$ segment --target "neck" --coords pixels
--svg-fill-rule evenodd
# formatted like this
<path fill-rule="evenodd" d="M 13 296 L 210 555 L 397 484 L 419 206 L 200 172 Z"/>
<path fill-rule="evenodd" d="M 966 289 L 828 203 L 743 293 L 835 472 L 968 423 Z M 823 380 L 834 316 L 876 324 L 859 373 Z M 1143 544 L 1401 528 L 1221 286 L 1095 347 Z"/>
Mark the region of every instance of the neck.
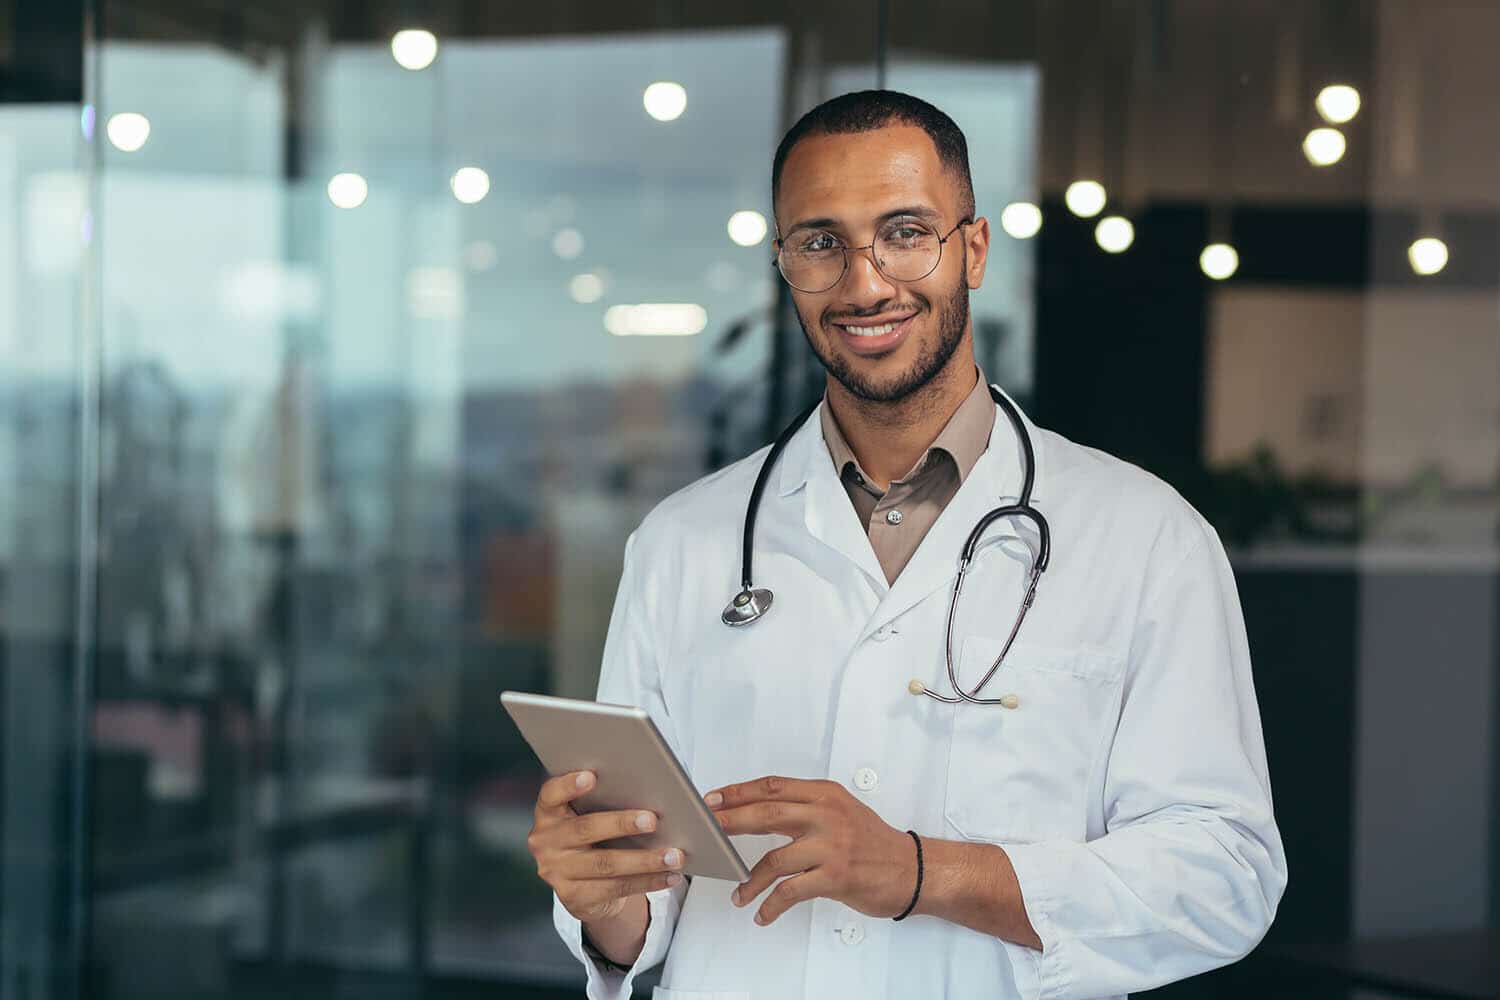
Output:
<path fill-rule="evenodd" d="M 931 445 L 977 384 L 977 372 L 971 352 L 960 350 L 933 379 L 906 398 L 892 402 L 876 402 L 857 397 L 830 376 L 828 386 L 828 404 L 838 425 L 861 467 L 879 489 L 886 490 L 891 482 L 908 472 Z"/>

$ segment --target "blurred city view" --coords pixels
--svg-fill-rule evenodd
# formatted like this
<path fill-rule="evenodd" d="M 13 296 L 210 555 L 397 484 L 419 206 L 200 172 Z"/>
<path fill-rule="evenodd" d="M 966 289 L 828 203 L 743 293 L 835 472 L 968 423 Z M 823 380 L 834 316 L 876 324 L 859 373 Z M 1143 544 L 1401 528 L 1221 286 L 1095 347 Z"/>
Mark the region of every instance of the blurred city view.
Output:
<path fill-rule="evenodd" d="M 1494 128 L 1500 5 L 1409 0 L 959 2 L 465 4 L 145 0 L 58 5 L 0 3 L 0 990 L 0 997 L 576 996 L 583 975 L 552 930 L 550 896 L 524 846 L 541 770 L 497 702 L 505 688 L 592 698 L 626 536 L 658 500 L 767 442 L 824 384 L 771 262 L 770 156 L 791 121 L 828 95 L 879 85 L 918 94 L 948 111 L 967 133 L 980 211 L 994 230 L 989 272 L 972 305 L 980 364 L 1043 425 L 1141 464 L 1174 485 L 1212 521 L 1232 553 L 1247 622 L 1291 884 L 1267 943 L 1241 965 L 1167 990 L 1183 995 L 1492 996 L 1500 938 L 1500 128 Z"/>

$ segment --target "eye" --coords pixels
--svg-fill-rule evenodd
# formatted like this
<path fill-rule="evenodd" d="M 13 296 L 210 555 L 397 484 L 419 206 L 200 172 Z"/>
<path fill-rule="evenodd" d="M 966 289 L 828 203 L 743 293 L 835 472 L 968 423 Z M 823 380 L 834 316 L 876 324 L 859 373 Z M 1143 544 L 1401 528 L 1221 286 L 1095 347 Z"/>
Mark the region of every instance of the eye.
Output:
<path fill-rule="evenodd" d="M 899 220 L 889 224 L 882 232 L 880 238 L 881 242 L 906 247 L 920 245 L 933 237 L 932 232 L 924 226 L 914 221 Z"/>
<path fill-rule="evenodd" d="M 795 250 L 806 253 L 829 251 L 838 247 L 838 242 L 830 233 L 818 231 L 806 234 L 795 241 Z"/>

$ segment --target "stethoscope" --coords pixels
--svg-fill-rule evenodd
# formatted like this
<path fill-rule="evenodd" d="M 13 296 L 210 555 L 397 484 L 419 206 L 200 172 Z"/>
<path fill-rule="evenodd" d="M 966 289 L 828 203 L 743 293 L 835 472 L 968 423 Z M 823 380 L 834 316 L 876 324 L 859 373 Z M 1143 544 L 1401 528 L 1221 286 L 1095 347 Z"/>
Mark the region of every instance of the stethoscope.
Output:
<path fill-rule="evenodd" d="M 977 522 L 964 544 L 947 614 L 945 634 L 945 654 L 948 677 L 956 696 L 944 696 L 926 687 L 922 681 L 914 678 L 907 687 L 912 695 L 924 695 L 945 703 L 1002 704 L 1013 708 L 1014 696 L 988 700 L 977 696 L 1002 665 L 1033 602 L 1038 583 L 1050 560 L 1050 529 L 1044 516 L 1030 503 L 1035 474 L 1034 446 L 1015 405 L 992 384 L 988 391 L 1011 421 L 1023 454 L 1023 483 L 1018 502 L 993 509 Z M 953 655 L 954 626 L 959 598 L 978 543 L 989 526 L 998 519 L 1020 517 L 1031 520 L 1039 533 L 1039 549 L 1032 565 L 1024 601 L 998 658 L 972 691 L 965 691 L 958 683 Z M 751 571 L 754 526 L 762 493 L 778 457 L 795 432 L 816 411 L 818 404 L 814 404 L 792 421 L 773 444 L 759 472 L 751 492 L 743 529 L 742 568 L 742 589 L 725 608 L 720 618 L 727 626 L 742 627 L 758 621 L 772 606 L 774 595 L 769 589 L 753 587 Z"/>

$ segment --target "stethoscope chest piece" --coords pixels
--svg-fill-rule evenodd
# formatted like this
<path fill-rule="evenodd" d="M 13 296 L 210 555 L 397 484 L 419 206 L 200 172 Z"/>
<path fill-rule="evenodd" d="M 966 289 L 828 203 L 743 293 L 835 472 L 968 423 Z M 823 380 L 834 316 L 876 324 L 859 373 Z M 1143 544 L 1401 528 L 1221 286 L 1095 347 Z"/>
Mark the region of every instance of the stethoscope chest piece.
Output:
<path fill-rule="evenodd" d="M 725 608 L 721 616 L 722 621 L 727 625 L 733 627 L 747 625 L 761 618 L 770 608 L 773 602 L 773 595 L 770 590 L 762 588 L 744 589 L 737 594 Z"/>

